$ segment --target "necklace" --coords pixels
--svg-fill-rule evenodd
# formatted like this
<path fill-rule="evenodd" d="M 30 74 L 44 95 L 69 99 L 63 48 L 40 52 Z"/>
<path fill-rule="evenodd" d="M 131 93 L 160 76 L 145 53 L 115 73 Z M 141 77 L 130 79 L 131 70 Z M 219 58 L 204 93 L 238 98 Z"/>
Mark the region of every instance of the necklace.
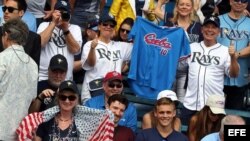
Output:
<path fill-rule="evenodd" d="M 69 126 L 68 129 L 65 130 L 68 130 L 66 135 L 64 136 L 66 137 L 62 137 L 58 122 L 56 119 L 54 120 L 53 131 L 53 136 L 52 134 L 53 138 L 53 141 L 60 141 L 64 139 L 69 139 L 70 136 L 74 125 L 74 118 L 70 119 L 72 120 L 72 122 Z M 70 120 L 69 118 L 67 121 Z M 59 120 L 61 119 L 59 118 L 58 118 Z"/>
<path fill-rule="evenodd" d="M 61 117 L 57 118 L 60 120 L 58 121 L 66 122 L 70 120 L 71 118 L 70 119 L 66 119 L 66 120 L 61 119 Z"/>
<path fill-rule="evenodd" d="M 13 50 L 15 54 L 21 62 L 26 63 L 24 64 L 28 64 L 30 60 L 30 57 L 29 57 L 27 62 L 23 61 L 18 55 L 16 52 L 16 48 L 15 50 L 12 45 L 11 47 Z"/>

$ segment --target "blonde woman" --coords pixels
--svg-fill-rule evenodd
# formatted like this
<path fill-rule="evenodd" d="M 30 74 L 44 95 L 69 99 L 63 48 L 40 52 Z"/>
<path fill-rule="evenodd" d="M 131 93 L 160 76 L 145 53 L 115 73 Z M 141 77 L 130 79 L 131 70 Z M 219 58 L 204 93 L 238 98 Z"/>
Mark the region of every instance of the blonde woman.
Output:
<path fill-rule="evenodd" d="M 201 25 L 200 23 L 196 21 L 195 11 L 194 6 L 195 6 L 193 0 L 176 0 L 176 2 L 173 14 L 174 15 L 166 13 L 159 8 L 163 5 L 167 4 L 168 0 L 159 0 L 156 8 L 154 12 L 156 16 L 164 20 L 165 25 L 171 27 L 176 26 L 181 27 L 185 30 L 190 43 L 196 42 L 200 42 L 203 38 L 201 32 Z M 179 101 L 183 103 L 184 95 L 185 97 L 187 83 L 186 78 L 188 70 L 187 71 L 187 66 L 185 66 L 183 62 L 179 62 L 176 76 L 176 80 L 173 89 L 176 93 Z"/>

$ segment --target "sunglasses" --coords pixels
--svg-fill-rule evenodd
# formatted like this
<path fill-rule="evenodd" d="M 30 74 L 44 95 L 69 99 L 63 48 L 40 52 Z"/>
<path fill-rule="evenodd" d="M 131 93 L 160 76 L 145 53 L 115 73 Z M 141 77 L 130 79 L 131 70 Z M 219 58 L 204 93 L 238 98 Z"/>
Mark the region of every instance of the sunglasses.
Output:
<path fill-rule="evenodd" d="M 76 100 L 77 97 L 72 95 L 68 96 L 63 95 L 59 95 L 59 99 L 63 101 L 66 101 L 67 98 L 69 101 L 73 101 Z"/>
<path fill-rule="evenodd" d="M 121 28 L 120 31 L 124 33 L 125 31 L 128 35 L 130 32 L 130 30 L 124 29 Z"/>
<path fill-rule="evenodd" d="M 108 87 L 112 88 L 116 87 L 117 88 L 121 88 L 122 87 L 122 83 L 115 83 L 109 82 L 108 85 Z"/>
<path fill-rule="evenodd" d="M 112 28 L 116 27 L 115 26 L 114 24 L 108 23 L 102 23 L 103 26 L 107 27 L 108 26 Z"/>
<path fill-rule="evenodd" d="M 247 0 L 235 0 L 233 1 L 239 3 L 239 2 L 243 3 L 247 3 L 249 1 Z"/>
<path fill-rule="evenodd" d="M 3 13 L 4 11 L 5 13 L 7 9 L 9 11 L 7 12 L 13 13 L 14 10 L 20 10 L 17 8 L 4 6 L 2 8 Z"/>

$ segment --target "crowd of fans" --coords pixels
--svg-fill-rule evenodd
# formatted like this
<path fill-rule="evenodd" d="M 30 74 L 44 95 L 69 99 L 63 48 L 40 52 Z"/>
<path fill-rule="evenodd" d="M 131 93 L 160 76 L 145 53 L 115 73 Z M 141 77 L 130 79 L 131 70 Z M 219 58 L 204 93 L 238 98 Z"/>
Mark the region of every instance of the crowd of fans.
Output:
<path fill-rule="evenodd" d="M 231 124 L 244 125 L 245 121 L 240 116 L 226 114 L 224 109 L 246 110 L 244 104 L 249 87 L 250 25 L 250 5 L 250 0 L 2 0 L 0 15 L 0 87 L 0 140 L 12 141 L 21 140 L 28 138 L 37 141 L 72 140 L 103 140 L 107 139 L 117 141 L 150 141 L 154 140 L 183 141 L 218 140 L 223 141 L 223 125 Z M 125 87 L 131 89 L 138 98 L 142 94 L 156 101 L 155 106 L 152 110 L 145 114 L 142 120 L 142 129 L 138 130 L 136 107 L 122 94 Z M 151 75 L 160 76 L 150 72 L 159 69 L 161 65 L 165 65 L 164 61 L 170 62 L 168 67 L 175 70 L 161 70 L 173 79 L 169 80 L 168 87 L 157 83 Z M 147 35 L 152 35 L 147 38 L 138 31 L 140 27 L 144 27 Z M 187 133 L 181 133 L 181 125 L 187 125 Z M 137 69 L 142 63 L 149 71 Z M 153 30 L 158 29 L 156 33 L 147 33 L 147 29 Z M 136 88 L 131 87 L 131 81 L 136 82 Z M 170 78 L 157 77 L 158 81 Z M 184 106 L 177 112 L 178 104 Z M 171 53 L 171 47 L 175 48 L 176 53 Z M 146 52 L 141 51 L 137 48 L 145 48 Z M 153 64 L 146 60 L 154 60 Z M 172 58 L 168 54 L 175 54 Z M 147 56 L 141 56 L 144 52 Z M 158 66 L 155 70 L 152 66 Z M 158 56 L 154 55 L 157 50 Z M 132 69 L 134 75 L 130 74 Z M 157 94 L 153 97 L 153 92 Z"/>

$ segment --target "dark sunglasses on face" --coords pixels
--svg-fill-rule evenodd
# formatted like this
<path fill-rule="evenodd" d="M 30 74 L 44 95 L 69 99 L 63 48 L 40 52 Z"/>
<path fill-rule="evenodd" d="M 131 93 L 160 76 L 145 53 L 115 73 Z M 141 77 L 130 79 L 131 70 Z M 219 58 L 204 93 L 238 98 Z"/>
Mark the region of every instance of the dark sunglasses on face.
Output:
<path fill-rule="evenodd" d="M 129 34 L 130 30 L 124 29 L 121 28 L 120 31 L 124 33 L 126 31 L 127 34 Z"/>
<path fill-rule="evenodd" d="M 13 13 L 14 10 L 20 10 L 17 8 L 4 6 L 2 8 L 3 13 L 4 11 L 5 13 L 7 9 L 9 11 L 7 12 Z"/>
<path fill-rule="evenodd" d="M 247 0 L 235 0 L 233 1 L 239 3 L 237 2 L 246 3 L 249 1 Z"/>
<path fill-rule="evenodd" d="M 122 83 L 117 83 L 109 82 L 108 85 L 111 89 L 112 88 L 116 87 L 117 88 L 121 88 L 122 87 Z"/>
<path fill-rule="evenodd" d="M 77 97 L 72 95 L 68 96 L 63 95 L 59 95 L 59 99 L 63 101 L 66 101 L 67 98 L 69 101 L 73 101 L 76 100 Z"/>
<path fill-rule="evenodd" d="M 102 25 L 106 27 L 107 26 L 111 27 L 112 28 L 116 27 L 115 26 L 114 24 L 108 23 L 102 23 Z"/>

